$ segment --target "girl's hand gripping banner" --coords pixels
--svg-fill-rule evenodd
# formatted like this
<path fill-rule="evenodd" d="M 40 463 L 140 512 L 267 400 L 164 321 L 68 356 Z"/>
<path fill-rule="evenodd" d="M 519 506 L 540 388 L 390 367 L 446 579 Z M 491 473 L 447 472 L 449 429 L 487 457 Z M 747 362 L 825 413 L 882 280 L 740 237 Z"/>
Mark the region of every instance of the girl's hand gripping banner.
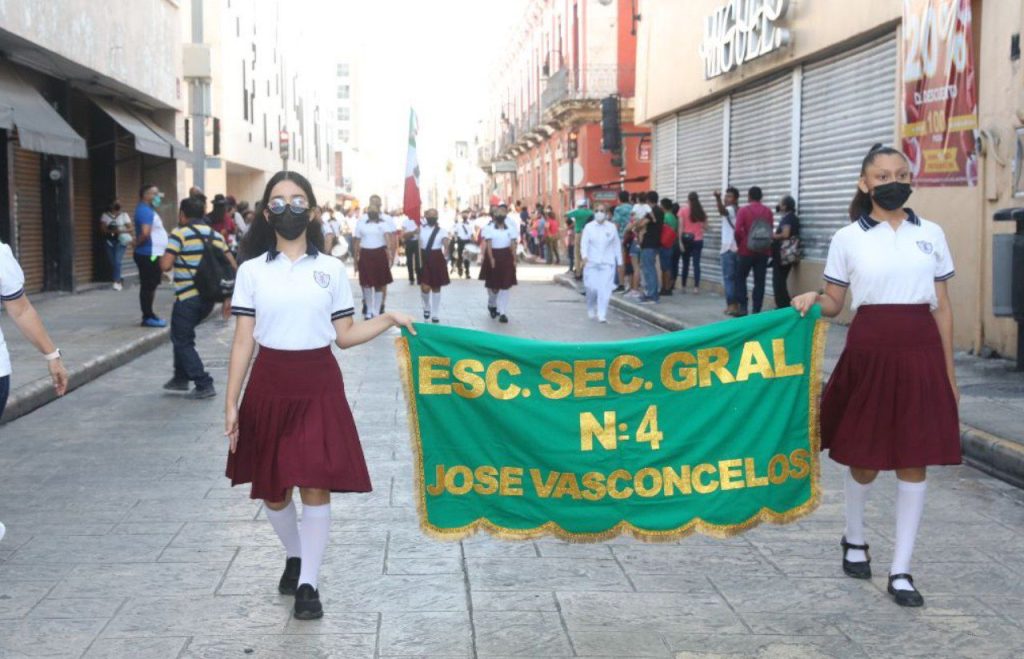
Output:
<path fill-rule="evenodd" d="M 405 334 L 398 343 L 415 459 L 415 491 L 422 528 L 431 536 L 457 540 L 482 529 L 503 538 L 524 539 L 550 535 L 578 542 L 599 541 L 627 532 L 644 540 L 671 540 L 695 531 L 715 536 L 735 535 L 764 521 L 784 524 L 812 512 L 819 500 L 818 399 L 826 327 L 816 306 L 806 318 L 785 309 L 689 330 L 612 343 L 550 343 L 440 326 L 417 325 L 417 336 Z"/>

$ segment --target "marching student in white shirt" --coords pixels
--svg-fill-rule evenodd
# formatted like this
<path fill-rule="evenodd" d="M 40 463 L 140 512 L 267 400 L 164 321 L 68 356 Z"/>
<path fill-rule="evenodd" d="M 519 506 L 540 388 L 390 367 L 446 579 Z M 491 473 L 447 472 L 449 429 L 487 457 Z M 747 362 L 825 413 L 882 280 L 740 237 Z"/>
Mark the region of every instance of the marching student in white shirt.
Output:
<path fill-rule="evenodd" d="M 484 242 L 483 260 L 478 279 L 484 280 L 488 295 L 488 310 L 492 319 L 497 317 L 500 323 L 508 323 L 507 311 L 511 287 L 517 285 L 516 268 L 516 252 L 519 236 L 518 229 L 507 222 L 507 206 L 501 204 L 491 208 L 492 222 L 483 228 L 481 235 Z"/>
<path fill-rule="evenodd" d="M 419 237 L 422 226 L 420 222 L 403 214 L 400 219 L 400 223 L 409 281 L 409 285 L 419 283 L 419 274 L 422 267 Z"/>
<path fill-rule="evenodd" d="M 607 322 L 607 310 L 614 286 L 615 274 L 622 261 L 622 253 L 615 224 L 608 222 L 607 208 L 602 206 L 595 215 L 594 220 L 585 226 L 581 236 L 581 256 L 583 267 L 583 281 L 586 293 L 588 317 L 603 323 Z"/>
<path fill-rule="evenodd" d="M 436 323 L 440 322 L 439 316 L 442 287 L 450 284 L 446 255 L 449 251 L 449 243 L 448 232 L 440 226 L 438 210 L 429 208 L 424 214 L 426 225 L 419 230 L 418 244 L 422 252 L 421 259 L 420 283 L 424 312 L 424 319 Z"/>
<path fill-rule="evenodd" d="M 456 261 L 457 271 L 459 276 L 463 276 L 467 279 L 471 278 L 470 271 L 469 260 L 466 254 L 466 249 L 468 245 L 472 244 L 474 231 L 470 219 L 470 210 L 462 210 L 460 219 L 456 223 L 453 230 L 455 241 L 455 247 L 452 251 L 452 259 Z"/>
<path fill-rule="evenodd" d="M 251 498 L 264 500 L 268 519 L 286 550 L 286 566 L 277 588 L 283 594 L 295 594 L 294 617 L 306 620 L 323 616 L 318 589 L 318 573 L 329 537 L 331 492 L 370 492 L 371 486 L 357 431 L 345 394 L 341 371 L 331 349 L 332 343 L 343 349 L 366 343 L 393 326 L 402 325 L 413 331 L 411 317 L 393 312 L 363 323 L 353 324 L 353 299 L 344 264 L 321 253 L 324 235 L 310 211 L 317 204 L 310 183 L 298 173 L 283 171 L 269 179 L 261 205 L 264 210 L 247 232 L 244 253 L 252 257 L 239 267 L 232 307 L 237 322 L 230 357 L 224 431 L 230 441 L 226 473 L 233 485 L 251 482 Z M 297 486 L 303 503 L 302 525 L 298 524 L 292 493 Z M 250 371 L 250 361 L 258 343 L 259 350 Z M 238 404 L 248 374 L 245 395 Z"/>
<path fill-rule="evenodd" d="M 379 203 L 374 204 L 374 197 L 371 197 L 371 203 L 366 214 L 357 223 L 353 236 L 353 249 L 355 262 L 363 294 L 365 319 L 373 318 L 383 313 L 387 285 L 393 282 L 391 268 L 397 249 L 396 227 L 391 216 L 382 213 Z"/>
<path fill-rule="evenodd" d="M 834 317 L 843 310 L 848 289 L 856 312 L 842 355 L 827 385 L 821 404 L 822 449 L 828 449 L 832 459 L 849 467 L 845 483 L 846 531 L 841 541 L 844 573 L 856 579 L 872 577 L 863 519 L 868 491 L 880 470 L 895 470 L 897 478 L 896 515 L 894 553 L 887 586 L 897 605 L 915 607 L 924 604 L 910 574 L 911 558 L 924 505 L 927 466 L 961 464 L 958 410 L 959 397 L 952 353 L 953 319 L 946 281 L 954 275 L 953 261 L 942 229 L 903 206 L 911 194 L 911 165 L 900 150 L 874 145 L 863 161 L 858 189 L 850 208 L 851 224 L 837 231 L 830 244 L 825 270 L 826 289 L 794 298 L 791 305 L 803 314 L 814 304 L 820 304 L 823 316 Z"/>
<path fill-rule="evenodd" d="M 61 357 L 61 352 L 55 346 L 35 309 L 24 292 L 25 277 L 9 246 L 0 241 L 0 302 L 17 327 L 27 340 L 42 353 L 47 361 L 52 384 L 57 395 L 62 397 L 67 390 L 68 375 Z M 11 362 L 2 330 L 0 330 L 0 419 L 2 419 L 10 391 Z M 0 541 L 5 533 L 5 526 L 0 522 Z"/>

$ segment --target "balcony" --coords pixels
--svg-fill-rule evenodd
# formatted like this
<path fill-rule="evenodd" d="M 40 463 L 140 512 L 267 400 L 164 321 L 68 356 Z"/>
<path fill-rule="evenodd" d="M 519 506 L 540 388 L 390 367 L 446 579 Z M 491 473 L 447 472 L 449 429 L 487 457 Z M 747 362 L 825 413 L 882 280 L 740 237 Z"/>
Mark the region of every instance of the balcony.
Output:
<path fill-rule="evenodd" d="M 596 101 L 619 92 L 619 75 L 629 73 L 621 67 L 612 64 L 590 66 L 576 71 L 564 68 L 549 77 L 541 96 L 541 111 L 545 114 L 554 110 L 562 103 L 574 101 Z"/>

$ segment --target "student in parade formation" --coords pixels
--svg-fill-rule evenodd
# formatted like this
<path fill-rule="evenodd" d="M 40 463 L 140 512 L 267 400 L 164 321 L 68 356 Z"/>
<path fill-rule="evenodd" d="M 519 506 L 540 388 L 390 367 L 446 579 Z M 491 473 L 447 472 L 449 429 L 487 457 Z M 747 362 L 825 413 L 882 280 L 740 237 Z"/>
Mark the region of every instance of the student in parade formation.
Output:
<path fill-rule="evenodd" d="M 784 308 L 790 306 L 791 300 L 788 290 L 788 276 L 793 266 L 800 259 L 800 225 L 796 210 L 796 201 L 791 195 L 784 195 L 777 206 L 776 211 L 780 218 L 774 230 L 772 248 L 772 271 L 773 291 L 777 308 Z"/>
<path fill-rule="evenodd" d="M 738 210 L 735 229 L 735 239 L 738 251 L 737 271 L 735 281 L 738 310 L 732 315 L 745 316 L 751 310 L 748 306 L 747 283 L 748 277 L 753 270 L 754 280 L 752 305 L 753 313 L 761 313 L 766 286 L 766 279 L 768 263 L 771 253 L 774 217 L 770 209 L 762 203 L 763 193 L 760 187 L 754 186 L 748 190 L 748 203 Z"/>
<path fill-rule="evenodd" d="M 437 209 L 428 209 L 424 214 L 425 224 L 419 231 L 418 243 L 422 252 L 419 260 L 423 264 L 419 276 L 424 313 L 424 320 L 429 320 L 435 324 L 440 322 L 441 289 L 450 283 L 446 257 L 450 249 L 448 232 L 439 225 L 439 215 Z"/>
<path fill-rule="evenodd" d="M 213 379 L 206 370 L 195 345 L 196 329 L 211 313 L 215 305 L 215 301 L 204 298 L 196 282 L 204 258 L 215 256 L 211 250 L 219 250 L 233 273 L 237 265 L 223 237 L 205 222 L 206 196 L 196 195 L 182 200 L 179 207 L 178 227 L 171 232 L 166 250 L 159 261 L 162 272 L 173 272 L 175 299 L 171 317 L 171 340 L 173 352 L 173 376 L 164 386 L 164 390 L 189 392 L 187 397 L 194 400 L 213 398 L 216 394 Z M 191 383 L 196 386 L 189 393 Z M 205 250 L 208 242 L 211 252 Z"/>
<path fill-rule="evenodd" d="M 516 252 L 519 236 L 518 229 L 507 222 L 507 207 L 501 203 L 491 209 L 492 222 L 484 227 L 481 238 L 485 241 L 479 278 L 484 281 L 488 294 L 488 310 L 492 319 L 496 318 L 502 323 L 509 323 L 507 312 L 511 287 L 517 285 L 516 268 Z"/>
<path fill-rule="evenodd" d="M 419 283 L 419 274 L 422 268 L 419 238 L 421 227 L 420 222 L 409 217 L 403 215 L 401 219 L 401 229 L 407 269 L 408 273 L 409 284 L 412 285 Z"/>
<path fill-rule="evenodd" d="M 230 357 L 224 431 L 230 442 L 226 473 L 233 485 L 251 483 L 250 498 L 264 500 L 268 519 L 286 550 L 285 568 L 277 586 L 280 593 L 295 596 L 293 616 L 305 620 L 323 617 L 317 578 L 329 538 L 331 492 L 370 492 L 371 484 L 337 360 L 330 349 L 332 343 L 343 349 L 366 343 L 393 326 L 404 326 L 414 333 L 410 317 L 392 312 L 354 325 L 354 305 L 345 267 L 339 260 L 322 255 L 323 233 L 310 211 L 317 203 L 310 183 L 298 173 L 279 172 L 267 183 L 261 207 L 265 209 L 247 233 L 245 252 L 254 256 L 239 267 L 232 312 L 238 317 Z M 297 486 L 303 504 L 302 521 L 299 525 L 292 492 Z M 260 348 L 250 370 L 250 361 L 257 344 Z M 242 398 L 242 385 L 249 378 Z"/>
<path fill-rule="evenodd" d="M 396 228 L 391 217 L 382 212 L 378 197 L 372 196 L 366 213 L 359 221 L 353 234 L 353 255 L 363 295 L 363 311 L 364 319 L 370 319 L 383 314 L 386 286 L 393 282 L 391 268 L 397 249 Z"/>
<path fill-rule="evenodd" d="M 596 213 L 593 221 L 588 223 L 580 237 L 581 243 L 580 251 L 583 267 L 583 279 L 586 295 L 588 317 L 603 323 L 607 323 L 607 310 L 614 286 L 614 282 L 617 270 L 622 262 L 622 252 L 616 227 L 609 219 L 606 208 L 602 206 Z"/>
<path fill-rule="evenodd" d="M 7 244 L 0 242 L 0 302 L 15 325 L 23 335 L 43 356 L 47 363 L 52 384 L 57 395 L 62 396 L 66 393 L 68 382 L 68 374 L 62 360 L 61 352 L 51 339 L 40 317 L 24 292 L 25 276 L 11 249 Z M 2 330 L 0 330 L 0 419 L 2 419 L 11 389 L 11 361 Z M 5 535 L 5 526 L 0 522 L 0 540 Z"/>
<path fill-rule="evenodd" d="M 467 256 L 466 247 L 473 243 L 473 228 L 470 222 L 470 213 L 469 209 L 464 209 L 454 227 L 453 231 L 455 239 L 455 247 L 451 253 L 451 257 L 455 262 L 457 269 L 458 275 L 468 279 L 470 278 L 470 262 Z"/>
<path fill-rule="evenodd" d="M 863 161 L 857 191 L 850 208 L 851 223 L 833 235 L 825 265 L 825 289 L 797 296 L 791 305 L 803 314 L 817 303 L 825 317 L 834 317 L 843 310 L 848 290 L 855 315 L 842 356 L 828 382 L 821 405 L 822 449 L 828 449 L 831 459 L 849 467 L 845 480 L 846 529 L 841 541 L 843 571 L 850 577 L 866 579 L 872 575 L 863 518 L 868 493 L 879 471 L 895 470 L 897 479 L 895 542 L 887 589 L 900 606 L 920 606 L 924 603 L 910 573 L 911 559 L 925 498 L 927 466 L 961 464 L 958 416 L 958 392 L 952 351 L 953 317 L 946 283 L 954 274 L 953 262 L 943 229 L 904 206 L 911 193 L 911 165 L 901 151 L 880 145 L 873 146 Z"/>
<path fill-rule="evenodd" d="M 101 216 L 99 223 L 99 232 L 104 244 L 104 249 L 112 270 L 113 290 L 118 291 L 123 290 L 122 264 L 124 255 L 128 247 L 134 242 L 132 237 L 134 230 L 131 220 L 121 207 L 120 200 L 114 198 Z"/>
<path fill-rule="evenodd" d="M 154 311 L 155 293 L 161 281 L 162 274 L 158 261 L 167 245 L 168 236 L 158 211 L 164 197 L 155 184 L 144 184 L 140 189 L 140 200 L 135 209 L 134 224 L 136 234 L 133 257 L 139 272 L 139 298 L 142 317 L 141 325 L 145 327 L 162 328 L 167 326 L 167 321 L 158 317 Z"/>
<path fill-rule="evenodd" d="M 704 243 L 704 231 L 707 224 L 707 216 L 697 192 L 689 192 L 686 204 L 680 208 L 680 224 L 681 228 L 680 239 L 682 254 L 681 291 L 686 292 L 691 261 L 693 266 L 694 279 L 693 294 L 699 294 L 701 278 L 701 260 Z"/>

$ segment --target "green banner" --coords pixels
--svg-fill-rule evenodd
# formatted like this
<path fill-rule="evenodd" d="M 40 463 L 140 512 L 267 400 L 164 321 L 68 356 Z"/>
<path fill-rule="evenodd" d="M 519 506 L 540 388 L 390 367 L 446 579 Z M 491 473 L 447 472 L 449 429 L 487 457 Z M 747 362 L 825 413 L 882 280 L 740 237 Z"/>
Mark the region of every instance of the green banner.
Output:
<path fill-rule="evenodd" d="M 671 540 L 695 531 L 719 537 L 739 533 L 763 521 L 786 523 L 809 513 L 818 504 L 818 396 L 826 326 L 816 306 L 805 319 L 789 308 L 689 330 L 617 342 L 567 344 L 532 340 L 433 325 L 416 325 L 417 336 L 406 333 L 397 340 L 413 440 L 416 488 L 421 527 L 434 538 L 459 539 L 483 529 L 502 538 L 525 539 L 549 534 L 576 542 L 599 541 L 627 532 L 644 540 Z"/>

